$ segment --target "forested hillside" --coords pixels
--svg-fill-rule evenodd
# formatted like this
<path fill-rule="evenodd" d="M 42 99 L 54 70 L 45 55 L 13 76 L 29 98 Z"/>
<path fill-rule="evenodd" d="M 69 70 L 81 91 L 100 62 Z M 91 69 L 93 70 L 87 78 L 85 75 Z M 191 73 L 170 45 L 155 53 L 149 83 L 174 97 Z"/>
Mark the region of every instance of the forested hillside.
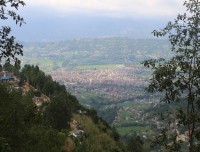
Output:
<path fill-rule="evenodd" d="M 68 92 L 66 91 L 65 87 L 52 80 L 51 76 L 45 75 L 45 73 L 40 70 L 38 66 L 25 65 L 20 72 L 17 72 L 12 80 L 1 80 L 0 87 L 0 142 L 0 151 L 5 152 L 28 152 L 26 151 L 35 152 L 42 152 L 46 151 L 59 152 L 63 151 L 70 152 L 78 152 L 91 151 L 95 152 L 100 151 L 110 152 L 113 151 L 120 152 L 125 150 L 125 148 L 119 140 L 119 134 L 104 121 L 98 117 L 96 111 L 91 109 L 87 109 L 80 105 L 76 98 Z M 10 72 L 17 71 L 18 67 L 8 64 L 2 68 Z M 83 136 L 69 136 L 71 132 L 76 131 L 76 129 L 81 130 L 84 132 Z M 77 128 L 73 128 L 71 125 L 71 120 L 77 121 L 79 124 Z M 98 146 L 103 142 L 107 143 L 102 146 Z M 5 71 L 1 71 L 1 73 L 5 75 Z M 40 100 L 43 104 L 38 104 Z"/>

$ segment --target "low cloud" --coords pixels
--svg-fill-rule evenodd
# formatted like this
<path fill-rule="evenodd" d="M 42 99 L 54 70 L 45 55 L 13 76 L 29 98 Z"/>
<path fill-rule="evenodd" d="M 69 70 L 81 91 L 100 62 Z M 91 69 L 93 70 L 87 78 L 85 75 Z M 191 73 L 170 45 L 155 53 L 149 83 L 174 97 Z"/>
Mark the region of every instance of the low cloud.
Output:
<path fill-rule="evenodd" d="M 183 6 L 183 1 L 177 0 L 29 0 L 26 2 L 28 6 L 38 7 L 42 7 L 47 8 L 66 13 L 84 13 L 89 15 L 104 16 L 126 17 L 139 17 L 144 16 L 148 17 L 165 16 L 170 16 L 175 15 L 182 12 L 184 7 Z"/>

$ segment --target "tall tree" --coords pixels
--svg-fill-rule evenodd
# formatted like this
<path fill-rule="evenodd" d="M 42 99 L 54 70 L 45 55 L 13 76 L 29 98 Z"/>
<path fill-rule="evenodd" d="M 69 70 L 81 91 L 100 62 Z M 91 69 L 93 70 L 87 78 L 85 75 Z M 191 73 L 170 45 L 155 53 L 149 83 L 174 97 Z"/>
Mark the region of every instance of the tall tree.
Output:
<path fill-rule="evenodd" d="M 14 152 L 19 151 L 23 145 L 23 144 L 25 137 L 27 125 L 24 118 L 25 114 L 25 109 L 21 102 L 21 98 L 19 94 L 15 92 L 9 92 L 4 86 L 0 85 L 0 151 L 4 152 L 5 151 L 9 150 Z"/>
<path fill-rule="evenodd" d="M 44 114 L 44 122 L 54 128 L 59 130 L 69 128 L 69 123 L 71 119 L 73 110 L 73 105 L 74 107 L 73 101 L 70 100 L 69 96 L 65 93 L 60 93 L 58 94 L 54 94 L 53 98 L 52 98 L 50 103 L 49 104 L 46 108 Z"/>
<path fill-rule="evenodd" d="M 15 62 L 19 62 L 17 55 L 23 55 L 22 46 L 21 44 L 15 42 L 15 38 L 14 36 L 10 36 L 11 28 L 8 26 L 2 26 L 0 29 L 0 62 L 4 59 L 9 62 L 10 62 L 11 59 L 15 61 Z M 0 0 L 0 19 L 2 20 L 6 20 L 10 18 L 13 20 L 20 26 L 24 23 L 24 19 L 15 12 L 17 10 L 18 10 L 20 5 L 24 6 L 25 4 L 23 1 L 19 0 Z"/>
<path fill-rule="evenodd" d="M 150 83 L 147 90 L 151 92 L 162 92 L 164 96 L 163 101 L 167 103 L 175 102 L 182 102 L 182 106 L 176 109 L 176 113 L 173 117 L 178 124 L 178 126 L 186 127 L 188 131 L 189 139 L 189 151 L 192 152 L 196 151 L 200 144 L 200 104 L 200 0 L 188 0 L 184 2 L 184 6 L 187 8 L 186 12 L 182 15 L 178 15 L 174 22 L 169 22 L 163 30 L 157 31 L 158 30 L 153 31 L 154 35 L 158 37 L 168 35 L 169 40 L 172 46 L 173 56 L 171 59 L 167 60 L 163 59 L 147 60 L 143 62 L 144 66 L 153 69 L 152 78 L 150 79 Z M 179 148 L 177 140 L 174 140 L 174 144 L 168 143 L 164 144 L 166 148 L 172 150 L 170 151 L 175 151 Z M 168 137 L 167 136 L 163 136 L 162 140 Z"/>
<path fill-rule="evenodd" d="M 128 151 L 131 152 L 144 152 L 145 151 L 143 147 L 144 146 L 144 142 L 140 136 L 138 136 L 135 132 L 129 140 L 127 146 Z"/>

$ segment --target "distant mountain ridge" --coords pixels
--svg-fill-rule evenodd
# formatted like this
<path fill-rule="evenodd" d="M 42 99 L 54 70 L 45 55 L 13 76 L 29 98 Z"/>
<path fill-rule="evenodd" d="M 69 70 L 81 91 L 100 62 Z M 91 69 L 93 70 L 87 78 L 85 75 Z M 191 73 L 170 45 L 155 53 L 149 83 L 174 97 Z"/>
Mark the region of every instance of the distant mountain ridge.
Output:
<path fill-rule="evenodd" d="M 89 65 L 124 64 L 136 62 L 141 62 L 145 59 L 150 58 L 169 57 L 171 55 L 170 46 L 168 41 L 164 39 L 140 39 L 126 38 L 112 37 L 110 38 L 104 38 L 78 39 L 61 41 L 43 42 L 31 42 L 27 43 L 27 42 L 23 43 L 24 47 L 24 55 L 23 62 L 30 64 L 38 64 L 41 68 L 44 67 L 46 68 L 51 65 L 51 68 L 57 69 L 61 67 L 71 67 Z"/>
<path fill-rule="evenodd" d="M 13 25 L 13 35 L 17 37 L 18 40 L 25 41 L 56 41 L 66 39 L 89 38 L 94 38 L 99 37 L 97 38 L 114 37 L 130 37 L 138 39 L 138 38 L 142 39 L 147 38 L 153 38 L 151 32 L 155 29 L 163 27 L 167 23 L 167 19 L 159 18 L 140 19 L 124 18 L 101 17 L 95 16 L 75 15 L 66 15 L 64 14 L 59 16 L 53 15 L 47 17 L 41 13 L 40 15 L 36 15 L 31 14 L 30 16 L 24 15 L 26 22 L 23 26 L 19 28 Z M 13 24 L 15 23 L 10 22 Z"/>

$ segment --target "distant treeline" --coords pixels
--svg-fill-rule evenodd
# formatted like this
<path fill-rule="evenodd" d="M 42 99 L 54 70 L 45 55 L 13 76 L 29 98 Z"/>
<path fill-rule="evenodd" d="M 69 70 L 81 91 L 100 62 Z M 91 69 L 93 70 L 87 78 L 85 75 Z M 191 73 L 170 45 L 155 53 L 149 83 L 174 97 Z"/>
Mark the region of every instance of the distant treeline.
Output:
<path fill-rule="evenodd" d="M 47 60 L 54 62 L 59 67 L 58 63 L 61 63 L 62 66 L 65 67 L 88 65 L 114 64 L 128 64 L 132 63 L 136 61 L 142 61 L 148 58 L 168 57 L 171 55 L 170 46 L 167 40 L 162 39 L 158 40 L 152 39 L 143 39 L 121 38 L 105 38 L 97 39 L 93 39 L 79 39 L 62 41 L 50 42 L 36 42 L 24 43 L 24 53 L 26 58 L 32 57 L 29 59 L 31 60 L 34 58 L 33 62 L 40 63 L 40 59 Z"/>

